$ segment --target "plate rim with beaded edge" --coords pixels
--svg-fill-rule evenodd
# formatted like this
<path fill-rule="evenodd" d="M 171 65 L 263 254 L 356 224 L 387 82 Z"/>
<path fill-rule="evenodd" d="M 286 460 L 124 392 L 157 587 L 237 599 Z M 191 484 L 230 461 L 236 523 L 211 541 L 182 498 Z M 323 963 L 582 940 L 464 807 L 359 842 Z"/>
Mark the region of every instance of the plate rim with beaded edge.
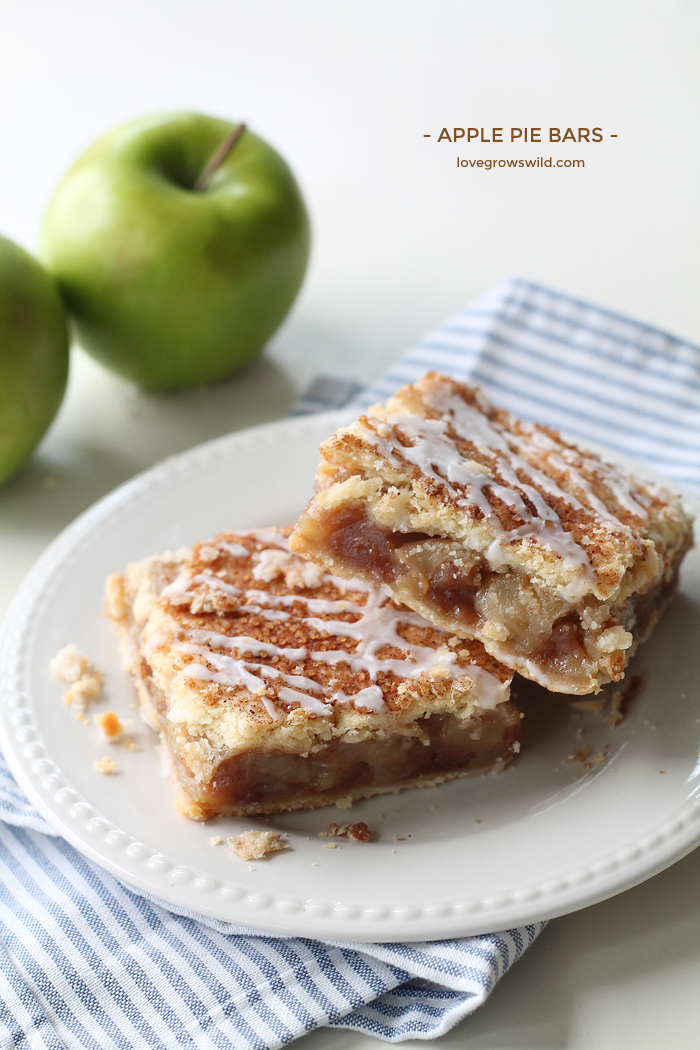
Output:
<path fill-rule="evenodd" d="M 461 937 L 511 928 L 575 911 L 633 887 L 685 856 L 700 842 L 700 647 L 691 643 L 700 621 L 700 554 L 697 547 L 686 556 L 679 595 L 634 661 L 645 681 L 624 722 L 612 729 L 594 712 L 575 710 L 558 696 L 526 700 L 522 752 L 505 772 L 374 797 L 354 805 L 352 815 L 374 830 L 370 844 L 341 841 L 331 850 L 319 832 L 349 816 L 333 807 L 282 814 L 270 819 L 292 847 L 261 862 L 245 864 L 225 847 L 226 836 L 256 825 L 255 819 L 219 818 L 201 825 L 175 813 L 173 785 L 161 774 L 155 734 L 139 722 L 133 686 L 120 663 L 114 626 L 101 614 L 103 579 L 130 561 L 186 545 L 221 531 L 293 522 L 311 494 L 320 441 L 353 417 L 346 409 L 265 424 L 216 439 L 168 459 L 128 481 L 87 510 L 53 541 L 27 576 L 10 609 L 0 639 L 0 741 L 12 773 L 42 816 L 79 851 L 133 888 L 180 910 L 266 932 L 353 942 L 417 941 Z M 66 642 L 75 642 L 105 673 L 105 699 L 96 707 L 133 715 L 139 753 L 100 741 L 96 728 L 80 724 L 60 700 L 62 687 L 48 672 L 48 660 Z M 660 475 L 610 450 L 598 449 L 608 458 L 653 481 Z M 100 776 L 92 764 L 107 753 L 119 763 L 116 776 Z M 699 497 L 667 482 L 694 514 L 700 511 Z M 598 763 L 572 761 L 579 739 Z"/>

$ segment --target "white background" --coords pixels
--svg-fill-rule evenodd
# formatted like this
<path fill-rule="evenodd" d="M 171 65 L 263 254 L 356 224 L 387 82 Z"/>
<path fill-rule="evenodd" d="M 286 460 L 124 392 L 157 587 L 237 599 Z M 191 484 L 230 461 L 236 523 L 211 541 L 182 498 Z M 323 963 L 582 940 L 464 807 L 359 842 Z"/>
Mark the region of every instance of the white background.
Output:
<path fill-rule="evenodd" d="M 59 529 L 104 492 L 159 458 L 217 434 L 284 415 L 293 398 L 318 372 L 370 380 L 404 348 L 501 278 L 516 273 L 641 319 L 700 344 L 699 6 L 697 0 L 556 3 L 450 0 L 71 0 L 0 2 L 0 232 L 35 250 L 44 206 L 63 171 L 94 138 L 114 125 L 148 112 L 187 109 L 245 121 L 284 153 L 298 176 L 312 215 L 315 246 L 307 281 L 293 312 L 264 355 L 239 377 L 216 388 L 175 395 L 143 394 L 76 352 L 64 408 L 31 465 L 0 491 L 0 605 L 3 609 L 32 560 Z M 439 1044 L 484 1050 L 593 1050 L 697 1046 L 700 913 L 697 892 L 700 858 L 697 853 L 642 887 L 573 917 L 557 920 L 501 984 L 487 1006 Z M 602 127 L 606 139 L 601 144 L 521 146 L 436 143 L 441 127 Z M 586 169 L 462 169 L 457 157 L 582 157 Z M 378 1045 L 371 1039 L 324 1031 L 306 1037 L 307 1050 L 353 1050 Z"/>

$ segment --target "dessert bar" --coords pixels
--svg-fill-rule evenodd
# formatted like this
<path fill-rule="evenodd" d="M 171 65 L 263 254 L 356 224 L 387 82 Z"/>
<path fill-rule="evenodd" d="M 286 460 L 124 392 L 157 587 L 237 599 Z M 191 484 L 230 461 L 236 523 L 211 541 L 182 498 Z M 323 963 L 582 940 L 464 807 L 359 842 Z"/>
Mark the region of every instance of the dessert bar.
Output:
<path fill-rule="evenodd" d="M 364 581 L 335 577 L 289 552 L 287 529 L 222 534 L 185 551 L 144 559 L 107 580 L 107 611 L 120 630 L 124 659 L 136 682 L 143 716 L 162 735 L 164 755 L 177 790 L 177 808 L 190 818 L 258 814 L 337 803 L 342 806 L 375 793 L 503 768 L 519 748 L 520 713 L 509 700 L 510 672 L 487 654 L 481 644 L 445 633 Z"/>
<path fill-rule="evenodd" d="M 598 690 L 603 683 L 620 680 L 634 648 L 647 637 L 676 589 L 680 561 L 692 542 L 692 525 L 678 498 L 569 443 L 549 428 L 524 422 L 490 404 L 480 391 L 433 372 L 339 431 L 322 445 L 316 493 L 291 536 L 291 549 L 336 574 L 383 587 L 397 600 L 452 634 L 481 640 L 488 652 L 509 667 L 555 691 L 582 694 Z"/>

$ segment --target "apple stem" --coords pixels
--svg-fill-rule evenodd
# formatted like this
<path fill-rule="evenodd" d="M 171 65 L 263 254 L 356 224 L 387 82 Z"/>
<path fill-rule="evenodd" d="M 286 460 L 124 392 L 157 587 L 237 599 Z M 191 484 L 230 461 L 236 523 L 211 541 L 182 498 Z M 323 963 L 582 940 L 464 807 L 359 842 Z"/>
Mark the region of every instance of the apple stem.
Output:
<path fill-rule="evenodd" d="M 213 154 L 198 178 L 193 187 L 193 191 L 200 192 L 206 188 L 212 176 L 225 160 L 231 152 L 239 140 L 246 129 L 246 125 L 242 122 L 230 132 Z"/>

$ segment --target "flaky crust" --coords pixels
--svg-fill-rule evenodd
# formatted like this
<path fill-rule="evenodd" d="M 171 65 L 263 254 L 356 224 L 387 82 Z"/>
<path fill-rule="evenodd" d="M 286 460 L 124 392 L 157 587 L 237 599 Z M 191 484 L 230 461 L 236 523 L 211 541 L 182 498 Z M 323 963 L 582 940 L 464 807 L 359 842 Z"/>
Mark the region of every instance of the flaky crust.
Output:
<path fill-rule="evenodd" d="M 567 442 L 549 428 L 523 422 L 490 404 L 479 391 L 434 372 L 413 385 L 402 388 L 384 407 L 376 406 L 322 444 L 316 494 L 291 535 L 291 549 L 334 572 L 378 581 L 376 573 L 362 571 L 331 548 L 325 526 L 349 508 L 364 507 L 372 524 L 390 533 L 451 541 L 446 557 L 456 553 L 467 570 L 480 562 L 489 573 L 512 573 L 534 585 L 537 599 L 544 598 L 553 609 L 552 620 L 576 613 L 591 647 L 585 671 L 569 682 L 547 675 L 532 654 L 512 652 L 513 646 L 496 637 L 502 625 L 494 623 L 483 632 L 484 616 L 474 624 L 460 623 L 402 579 L 383 581 L 398 599 L 445 629 L 479 639 L 498 659 L 550 688 L 583 693 L 622 676 L 630 652 L 654 616 L 636 633 L 635 595 L 658 592 L 660 605 L 669 601 L 681 559 L 691 542 L 691 521 L 678 498 Z"/>
<path fill-rule="evenodd" d="M 518 715 L 508 702 L 511 675 L 476 642 L 451 637 L 405 609 L 401 614 L 389 599 L 363 586 L 332 578 L 292 554 L 287 545 L 288 529 L 223 534 L 187 550 L 144 560 L 107 579 L 107 611 L 119 628 L 126 665 L 134 677 L 145 719 L 162 733 L 173 778 L 181 786 L 179 809 L 191 817 L 212 815 L 188 788 L 209 782 L 224 762 L 245 753 L 310 755 L 339 742 L 371 740 L 390 733 L 392 738 L 420 736 L 421 720 L 444 710 L 479 729 L 479 719 L 501 705 L 511 721 Z M 253 813 L 263 811 L 259 805 L 220 807 L 215 812 Z M 363 797 L 376 789 L 348 786 L 342 797 Z M 328 796 L 308 796 L 300 805 L 328 805 Z M 364 634 L 376 628 L 379 634 L 373 649 Z M 265 812 L 288 808 L 283 804 L 264 808 Z M 497 756 L 502 766 L 512 755 Z M 445 778 L 420 777 L 421 783 Z"/>

